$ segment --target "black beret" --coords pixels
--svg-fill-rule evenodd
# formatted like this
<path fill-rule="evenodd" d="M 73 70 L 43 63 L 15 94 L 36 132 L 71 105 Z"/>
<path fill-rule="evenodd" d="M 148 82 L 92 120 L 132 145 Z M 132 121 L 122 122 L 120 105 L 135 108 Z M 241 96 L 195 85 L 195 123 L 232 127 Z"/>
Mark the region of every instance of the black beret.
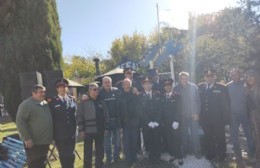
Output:
<path fill-rule="evenodd" d="M 131 71 L 132 73 L 133 69 L 130 67 L 126 67 L 123 69 L 123 73 L 125 73 Z"/>
<path fill-rule="evenodd" d="M 174 79 L 169 78 L 167 80 L 166 78 L 163 82 L 164 86 L 167 85 L 172 85 L 174 81 L 172 80 Z"/>
<path fill-rule="evenodd" d="M 142 83 L 149 82 L 151 83 L 152 81 L 153 80 L 149 77 L 145 76 L 144 78 L 143 76 Z"/>
<path fill-rule="evenodd" d="M 147 74 L 149 77 L 153 77 L 157 75 L 158 75 L 158 68 L 151 68 L 153 69 L 149 69 L 147 72 Z"/>
<path fill-rule="evenodd" d="M 204 72 L 205 77 L 207 75 L 215 75 L 216 74 L 216 70 L 214 69 L 205 69 Z"/>
<path fill-rule="evenodd" d="M 55 83 L 55 85 L 56 87 L 63 86 L 67 87 L 69 84 L 68 80 L 61 78 L 63 79 L 58 79 Z"/>

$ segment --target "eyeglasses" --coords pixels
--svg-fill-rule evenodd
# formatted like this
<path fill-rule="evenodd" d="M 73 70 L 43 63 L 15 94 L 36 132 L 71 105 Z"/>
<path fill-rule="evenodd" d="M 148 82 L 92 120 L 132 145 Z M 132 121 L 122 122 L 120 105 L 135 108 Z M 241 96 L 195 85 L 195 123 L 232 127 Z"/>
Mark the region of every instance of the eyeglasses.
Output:
<path fill-rule="evenodd" d="M 98 88 L 93 88 L 90 90 L 97 91 L 98 91 Z"/>

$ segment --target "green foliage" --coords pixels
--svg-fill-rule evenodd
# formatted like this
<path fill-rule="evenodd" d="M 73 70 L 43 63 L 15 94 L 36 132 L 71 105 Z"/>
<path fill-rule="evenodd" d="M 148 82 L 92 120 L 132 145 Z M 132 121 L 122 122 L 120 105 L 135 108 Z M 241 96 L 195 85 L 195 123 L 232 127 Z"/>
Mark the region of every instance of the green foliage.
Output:
<path fill-rule="evenodd" d="M 117 65 L 128 61 L 132 61 L 136 62 L 141 60 L 143 58 L 147 45 L 146 41 L 146 37 L 144 35 L 136 33 L 132 33 L 134 34 L 131 36 L 127 35 L 123 35 L 122 38 L 114 40 L 111 47 L 110 52 L 112 59 L 115 63 Z"/>
<path fill-rule="evenodd" d="M 63 67 L 62 66 L 64 76 L 69 79 L 76 80 L 80 79 L 81 83 L 84 84 L 88 84 L 88 83 L 93 81 L 96 73 L 95 64 L 91 58 L 86 58 L 82 56 L 73 56 L 70 58 L 68 58 L 68 60 L 64 62 Z M 105 64 L 101 62 L 100 65 L 100 69 L 101 73 L 107 72 L 105 70 Z"/>
<path fill-rule="evenodd" d="M 199 81 L 202 75 L 203 69 L 210 67 L 216 68 L 219 72 L 220 78 L 226 80 L 228 77 L 228 73 L 232 68 L 237 67 L 245 70 L 251 67 L 256 65 L 255 59 L 250 59 L 250 52 L 254 51 L 255 49 L 251 44 L 256 37 L 257 33 L 257 27 L 249 20 L 244 12 L 239 8 L 234 8 L 232 9 L 226 9 L 218 13 L 211 14 L 198 16 L 197 18 L 191 18 L 190 23 L 190 27 L 188 40 L 185 46 L 185 60 L 184 66 L 192 72 L 198 75 L 197 76 L 196 80 Z M 194 67 L 195 71 L 191 68 Z"/>
<path fill-rule="evenodd" d="M 3 4 L 2 7 L 5 7 L 5 13 L 1 13 L 0 22 L 0 74 L 2 82 L 0 86 L 0 92 L 2 92 L 5 98 L 6 107 L 13 119 L 15 119 L 17 107 L 21 100 L 19 82 L 19 72 L 36 71 L 42 72 L 46 70 L 60 69 L 62 60 L 61 53 L 62 53 L 60 37 L 60 29 L 56 6 L 56 1 L 50 0 L 22 0 L 16 1 L 15 0 L 2 2 L 11 4 L 6 5 Z"/>

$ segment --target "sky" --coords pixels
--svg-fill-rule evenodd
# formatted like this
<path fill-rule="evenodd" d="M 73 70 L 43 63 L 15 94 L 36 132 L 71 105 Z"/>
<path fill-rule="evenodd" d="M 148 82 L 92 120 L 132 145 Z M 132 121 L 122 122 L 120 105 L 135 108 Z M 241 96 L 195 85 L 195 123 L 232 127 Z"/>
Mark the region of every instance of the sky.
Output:
<path fill-rule="evenodd" d="M 188 29 L 188 16 L 189 12 L 196 14 L 209 13 L 216 12 L 227 7 L 232 7 L 236 5 L 237 0 L 73 0 L 57 0 L 57 5 L 60 23 L 62 30 L 61 38 L 63 49 L 63 57 L 75 55 L 86 56 L 97 52 L 102 54 L 104 58 L 106 58 L 114 40 L 121 37 L 126 34 L 131 35 L 135 32 L 141 33 L 147 35 L 156 30 L 158 24 L 156 3 L 157 5 L 158 3 L 160 27 L 166 26 L 170 26 L 182 29 Z"/>

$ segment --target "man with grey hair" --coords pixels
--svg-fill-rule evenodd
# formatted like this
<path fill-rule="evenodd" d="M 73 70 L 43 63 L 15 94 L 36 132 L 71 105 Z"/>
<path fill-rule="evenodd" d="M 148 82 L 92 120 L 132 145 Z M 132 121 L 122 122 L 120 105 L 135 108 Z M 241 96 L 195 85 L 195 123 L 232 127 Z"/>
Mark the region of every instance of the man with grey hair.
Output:
<path fill-rule="evenodd" d="M 123 138 L 124 150 L 125 160 L 129 163 L 127 164 L 132 165 L 136 160 L 137 162 L 137 149 L 138 134 L 140 134 L 139 129 L 139 122 L 138 103 L 138 96 L 133 93 L 132 81 L 130 79 L 126 78 L 125 78 L 122 83 L 122 87 L 123 89 L 119 96 L 117 100 L 118 104 L 118 111 L 120 111 L 120 126 L 123 130 Z"/>
<path fill-rule="evenodd" d="M 179 83 L 174 87 L 174 91 L 178 94 L 180 94 L 181 100 L 181 109 L 182 121 L 181 119 L 182 125 L 182 143 L 183 151 L 184 155 L 190 154 L 194 154 L 197 158 L 201 158 L 201 150 L 199 134 L 199 118 L 201 102 L 200 103 L 200 98 L 197 86 L 189 81 L 189 73 L 187 72 L 180 72 L 179 77 Z"/>
<path fill-rule="evenodd" d="M 241 73 L 239 69 L 235 68 L 231 70 L 230 75 L 232 81 L 227 84 L 228 92 L 230 100 L 231 120 L 230 124 L 231 130 L 231 139 L 234 146 L 234 150 L 237 163 L 243 165 L 241 148 L 239 142 L 239 131 L 240 123 L 244 131 L 246 139 L 247 139 L 248 157 L 250 161 L 253 161 L 254 151 L 254 144 L 251 125 L 250 124 L 250 120 L 247 111 L 247 96 L 246 91 L 245 84 L 244 80 L 241 80 Z"/>
<path fill-rule="evenodd" d="M 89 98 L 86 100 L 82 100 L 78 105 L 78 111 L 77 118 L 79 134 L 81 138 L 84 138 L 84 168 L 92 168 L 92 151 L 93 153 L 92 147 L 94 143 L 95 145 L 95 155 L 96 153 L 95 162 L 96 168 L 103 168 L 104 166 L 103 160 L 104 156 L 104 133 L 106 129 L 107 131 L 108 115 L 107 108 L 105 104 L 98 96 L 99 92 L 99 88 L 97 84 L 95 83 L 91 83 L 88 90 L 89 92 Z"/>
<path fill-rule="evenodd" d="M 109 116 L 108 127 L 107 131 L 105 134 L 104 141 L 104 145 L 107 162 L 109 165 L 112 161 L 116 162 L 119 158 L 120 137 L 120 136 L 118 116 L 117 110 L 116 103 L 117 96 L 119 91 L 116 87 L 112 87 L 112 81 L 111 77 L 107 76 L 106 76 L 102 78 L 102 88 L 100 89 L 99 96 L 100 99 L 103 100 L 107 108 Z"/>

